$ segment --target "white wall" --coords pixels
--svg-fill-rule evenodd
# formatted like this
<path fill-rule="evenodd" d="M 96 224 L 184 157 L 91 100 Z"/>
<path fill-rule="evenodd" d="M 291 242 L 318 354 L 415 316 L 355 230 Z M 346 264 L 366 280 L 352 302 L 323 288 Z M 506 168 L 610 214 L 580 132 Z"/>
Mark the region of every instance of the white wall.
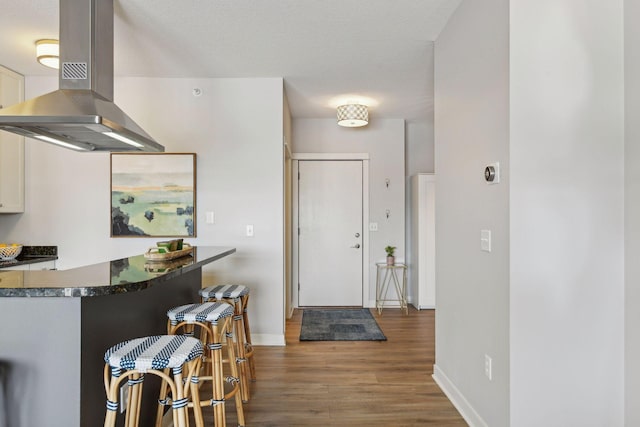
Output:
<path fill-rule="evenodd" d="M 286 318 L 289 318 L 293 313 L 292 300 L 291 296 L 293 292 L 292 271 L 292 209 L 291 205 L 292 201 L 292 167 L 291 152 L 292 130 L 292 121 L 289 104 L 285 94 L 283 106 L 284 124 L 284 136 L 286 145 L 284 155 L 284 178 L 283 182 L 284 204 L 284 236 L 285 258 L 284 272 L 285 282 L 285 298 L 284 302 Z"/>
<path fill-rule="evenodd" d="M 625 426 L 631 427 L 640 425 L 640 369 L 638 362 L 640 358 L 640 309 L 640 264 L 638 260 L 640 256 L 640 120 L 640 54 L 640 30 L 637 23 L 640 18 L 640 0 L 624 0 L 625 22 L 625 162 L 625 312 Z"/>
<path fill-rule="evenodd" d="M 405 165 L 407 177 L 411 176 L 418 173 L 434 173 L 434 134 L 433 111 L 431 111 L 427 120 L 423 122 L 407 122 L 405 127 L 406 129 L 406 154 Z"/>
<path fill-rule="evenodd" d="M 406 216 L 405 220 L 406 228 L 405 232 L 406 254 L 407 261 L 411 265 L 415 265 L 417 262 L 412 252 L 413 240 L 414 233 L 412 229 L 411 215 L 413 202 L 412 198 L 411 177 L 418 173 L 434 173 L 434 125 L 433 127 L 434 113 L 432 106 L 426 113 L 428 120 L 420 122 L 407 122 L 405 128 L 406 137 L 405 146 L 405 171 L 406 175 L 405 184 L 405 208 Z M 410 268 L 407 273 L 409 283 L 417 283 L 417 274 L 414 274 L 414 269 Z M 414 285 L 409 286 L 409 300 L 411 303 L 414 299 L 412 292 Z"/>
<path fill-rule="evenodd" d="M 237 253 L 204 268 L 204 285 L 229 281 L 245 284 L 252 288 L 250 315 L 254 343 L 284 344 L 284 241 L 283 79 L 181 79 L 115 78 L 115 102 L 170 152 L 197 152 L 197 238 L 187 240 L 194 245 L 236 246 Z M 26 211 L 23 215 L 0 216 L 0 240 L 20 241 L 26 244 L 59 245 L 58 267 L 62 269 L 141 253 L 158 240 L 145 238 L 110 238 L 110 156 L 104 153 L 80 153 L 29 140 L 27 140 Z M 58 79 L 28 77 L 26 99 L 56 89 Z M 205 211 L 215 212 L 215 224 L 204 224 Z M 246 224 L 254 224 L 255 238 L 244 236 Z M 200 98 L 192 95 L 194 87 L 203 90 Z"/>
<path fill-rule="evenodd" d="M 509 101 L 508 0 L 463 1 L 435 43 L 435 168 L 437 172 L 436 229 L 436 363 L 433 376 L 451 397 L 472 425 L 509 426 L 509 154 L 508 139 Z M 499 160 L 503 172 L 500 185 L 488 185 L 483 178 L 484 166 Z M 482 229 L 492 230 L 492 253 L 480 251 L 480 233 Z M 489 381 L 484 372 L 485 354 L 492 358 L 493 381 Z"/>
<path fill-rule="evenodd" d="M 511 140 L 511 426 L 621 426 L 623 422 L 624 350 L 624 293 L 623 212 L 624 206 L 623 119 L 624 96 L 623 65 L 623 0 L 598 1 L 539 0 L 510 2 Z"/>
<path fill-rule="evenodd" d="M 369 271 L 369 295 L 375 299 L 375 287 L 376 273 L 374 263 L 386 257 L 384 249 L 387 245 L 396 246 L 396 258 L 404 258 L 405 216 L 404 121 L 399 119 L 373 120 L 365 128 L 340 128 L 333 119 L 293 119 L 293 126 L 294 153 L 369 153 L 369 199 L 370 203 L 369 222 L 378 222 L 379 232 L 369 232 L 370 239 L 369 256 L 371 263 Z M 386 218 L 386 209 L 390 210 L 390 217 Z M 388 177 L 390 184 L 387 189 L 385 181 Z M 369 227 L 365 224 L 365 233 Z"/>

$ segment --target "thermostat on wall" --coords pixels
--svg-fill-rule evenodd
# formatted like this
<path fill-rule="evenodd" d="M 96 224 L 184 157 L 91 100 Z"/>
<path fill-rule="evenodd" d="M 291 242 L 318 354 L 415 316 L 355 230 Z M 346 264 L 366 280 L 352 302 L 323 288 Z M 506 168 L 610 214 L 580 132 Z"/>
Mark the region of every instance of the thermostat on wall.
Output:
<path fill-rule="evenodd" d="M 499 162 L 495 162 L 490 164 L 485 167 L 484 174 L 485 179 L 488 184 L 496 184 L 500 182 L 500 173 Z"/>

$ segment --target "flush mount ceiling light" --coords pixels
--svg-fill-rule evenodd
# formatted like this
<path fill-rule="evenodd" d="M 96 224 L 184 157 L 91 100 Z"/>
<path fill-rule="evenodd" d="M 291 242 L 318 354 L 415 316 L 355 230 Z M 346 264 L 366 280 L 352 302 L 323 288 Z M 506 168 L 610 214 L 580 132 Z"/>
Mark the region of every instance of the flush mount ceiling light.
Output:
<path fill-rule="evenodd" d="M 59 69 L 59 41 L 52 39 L 44 39 L 36 41 L 36 54 L 38 62 L 45 66 L 50 68 Z"/>
<path fill-rule="evenodd" d="M 337 107 L 337 119 L 338 125 L 346 127 L 360 127 L 368 124 L 368 108 L 366 105 L 358 104 L 347 104 L 345 105 L 341 105 Z"/>

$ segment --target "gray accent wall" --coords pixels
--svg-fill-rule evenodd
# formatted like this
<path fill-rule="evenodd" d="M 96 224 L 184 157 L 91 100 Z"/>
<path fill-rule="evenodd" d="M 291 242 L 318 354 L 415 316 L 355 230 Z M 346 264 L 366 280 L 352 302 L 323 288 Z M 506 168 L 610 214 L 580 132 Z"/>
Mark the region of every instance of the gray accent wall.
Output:
<path fill-rule="evenodd" d="M 627 366 L 636 363 L 639 345 L 633 335 L 639 319 L 630 311 L 637 309 L 636 284 L 638 278 L 635 242 L 636 185 L 632 183 L 639 155 L 633 147 L 636 127 L 627 123 L 627 259 L 627 361 L 631 361 L 625 368 L 625 263 L 624 43 L 623 20 L 623 0 L 600 2 L 491 0 L 483 2 L 464 1 L 436 42 L 436 169 L 438 173 L 436 358 L 435 377 L 473 426 L 624 426 L 625 378 L 628 406 L 637 401 L 637 369 Z M 483 182 L 481 172 L 486 163 L 501 161 L 501 184 L 490 186 Z M 480 228 L 493 230 L 493 252 L 487 253 L 480 250 Z M 492 356 L 493 380 L 484 376 L 484 355 Z M 627 64 L 627 80 L 634 78 L 635 63 Z M 628 407 L 626 425 L 635 425 L 632 410 Z M 626 104 L 636 112 L 636 94 Z"/>
<path fill-rule="evenodd" d="M 637 24 L 640 19 L 640 0 L 625 0 L 625 163 L 624 167 L 625 171 L 625 427 L 640 426 L 640 364 L 640 315 L 640 245 L 640 82 L 640 30 Z"/>
<path fill-rule="evenodd" d="M 466 401 L 466 405 L 458 402 L 458 406 L 467 408 L 467 419 L 495 427 L 509 425 L 509 197 L 510 178 L 509 157 L 509 31 L 508 0 L 464 1 L 441 34 L 435 44 L 435 159 L 437 199 L 436 204 L 436 357 L 435 378 L 441 384 L 449 384 L 460 392 L 452 398 Z M 483 174 L 485 165 L 499 161 L 502 171 L 501 184 L 487 185 Z M 480 233 L 482 229 L 492 230 L 492 253 L 480 251 Z M 492 381 L 486 377 L 484 372 L 485 354 L 492 358 Z"/>

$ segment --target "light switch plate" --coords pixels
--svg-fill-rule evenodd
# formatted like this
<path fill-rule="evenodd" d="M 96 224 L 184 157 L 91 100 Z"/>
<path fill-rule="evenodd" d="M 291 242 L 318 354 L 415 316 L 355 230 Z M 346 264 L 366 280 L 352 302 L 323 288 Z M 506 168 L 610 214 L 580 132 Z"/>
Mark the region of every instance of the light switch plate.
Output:
<path fill-rule="evenodd" d="M 209 211 L 207 212 L 206 213 L 206 223 L 209 224 L 213 224 L 215 223 L 215 219 L 214 212 L 210 211 Z"/>
<path fill-rule="evenodd" d="M 481 241 L 481 249 L 482 251 L 491 252 L 491 230 L 481 230 L 480 243 Z"/>
<path fill-rule="evenodd" d="M 253 225 L 247 225 L 246 228 L 246 236 L 251 237 L 255 236 L 254 235 L 254 230 Z"/>

